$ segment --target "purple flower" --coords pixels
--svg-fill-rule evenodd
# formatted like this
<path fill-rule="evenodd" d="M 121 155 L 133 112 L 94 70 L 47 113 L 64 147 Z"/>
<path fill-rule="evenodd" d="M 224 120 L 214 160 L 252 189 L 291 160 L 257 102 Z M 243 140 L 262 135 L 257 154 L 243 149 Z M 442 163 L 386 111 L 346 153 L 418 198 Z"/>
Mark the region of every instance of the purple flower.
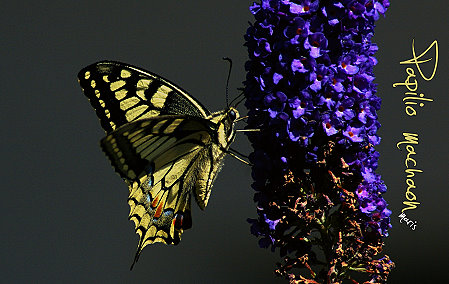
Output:
<path fill-rule="evenodd" d="M 312 58 L 317 58 L 323 55 L 327 46 L 328 42 L 326 38 L 323 33 L 318 32 L 308 36 L 304 42 L 304 47 L 306 50 L 310 50 L 310 53 L 309 53 Z"/>
<path fill-rule="evenodd" d="M 283 34 L 286 38 L 290 40 L 290 44 L 295 45 L 296 45 L 300 44 L 303 40 L 309 33 L 309 27 L 305 25 L 309 23 L 302 18 L 300 17 L 296 17 L 292 20 L 292 24 L 285 27 Z"/>
<path fill-rule="evenodd" d="M 382 102 L 376 95 L 373 67 L 378 63 L 374 55 L 378 48 L 371 40 L 374 34 L 374 21 L 384 14 L 389 5 L 388 0 L 321 1 L 317 0 L 263 0 L 249 7 L 256 20 L 248 29 L 245 37 L 249 58 L 245 66 L 247 73 L 245 84 L 246 106 L 248 110 L 248 128 L 261 129 L 248 135 L 254 149 L 251 155 L 254 199 L 257 204 L 257 219 L 247 219 L 251 224 L 251 233 L 259 238 L 259 247 L 279 249 L 284 261 L 275 272 L 299 283 L 310 280 L 292 272 L 294 268 L 304 268 L 316 276 L 312 281 L 336 283 L 351 277 L 350 271 L 361 271 L 371 275 L 369 279 L 384 283 L 393 264 L 387 256 L 377 261 L 375 257 L 382 249 L 382 238 L 388 236 L 391 212 L 382 196 L 387 190 L 381 178 L 375 171 L 378 165 L 379 154 L 372 146 L 379 144 L 377 113 Z M 317 259 L 316 251 L 321 249 L 324 259 Z"/>
<path fill-rule="evenodd" d="M 295 72 L 304 73 L 308 71 L 303 64 L 300 59 L 293 59 L 291 65 L 291 71 L 292 69 L 293 73 Z"/>
<path fill-rule="evenodd" d="M 274 73 L 273 76 L 273 82 L 276 86 L 279 82 L 283 77 L 283 75 L 278 73 Z"/>
<path fill-rule="evenodd" d="M 275 220 L 271 220 L 266 217 L 266 214 L 265 217 L 266 218 L 265 221 L 267 224 L 270 230 L 274 231 L 276 227 L 276 226 L 279 222 L 280 221 L 279 219 Z"/>
<path fill-rule="evenodd" d="M 355 111 L 352 109 L 354 104 L 354 99 L 349 97 L 347 97 L 336 103 L 335 109 L 335 116 L 342 120 L 347 121 L 352 120 L 355 116 Z"/>
<path fill-rule="evenodd" d="M 359 68 L 353 64 L 353 60 L 352 56 L 347 55 L 343 57 L 342 57 L 340 61 L 337 63 L 339 63 L 338 66 L 342 72 L 346 74 L 351 75 L 357 74 L 357 73 L 359 70 Z"/>
<path fill-rule="evenodd" d="M 301 101 L 298 97 L 294 97 L 290 99 L 289 100 L 289 105 L 292 109 L 292 113 L 294 118 L 296 119 L 300 117 L 305 114 L 307 105 L 307 102 L 305 101 Z"/>
<path fill-rule="evenodd" d="M 364 140 L 363 137 L 363 130 L 364 129 L 355 127 L 349 126 L 343 131 L 343 135 L 345 136 L 353 142 L 361 142 Z"/>
<path fill-rule="evenodd" d="M 287 100 L 287 96 L 283 93 L 281 92 L 277 92 L 274 94 L 269 94 L 266 96 L 264 101 L 266 106 L 268 107 L 268 111 L 270 115 L 271 118 L 273 118 L 283 111 Z"/>
<path fill-rule="evenodd" d="M 303 3 L 299 4 L 291 3 L 290 2 L 292 1 L 281 1 L 286 4 L 287 4 L 290 3 L 290 7 L 290 12 L 293 14 L 297 14 L 301 15 L 310 14 L 316 11 L 319 7 L 319 1 L 317 0 L 313 1 L 307 0 L 301 1 Z"/>
<path fill-rule="evenodd" d="M 318 91 L 323 87 L 321 86 L 325 84 L 333 78 L 327 73 L 329 72 L 327 67 L 323 64 L 318 64 L 316 70 L 311 71 L 309 76 L 310 78 L 309 80 L 311 83 L 309 88 L 316 92 Z"/>

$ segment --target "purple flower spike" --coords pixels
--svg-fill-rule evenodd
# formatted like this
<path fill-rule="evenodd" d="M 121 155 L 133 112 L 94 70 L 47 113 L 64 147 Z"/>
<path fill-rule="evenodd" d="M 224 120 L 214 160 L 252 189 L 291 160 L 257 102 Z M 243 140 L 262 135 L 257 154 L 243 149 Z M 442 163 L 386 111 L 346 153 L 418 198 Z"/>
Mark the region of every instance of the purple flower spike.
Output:
<path fill-rule="evenodd" d="M 263 0 L 249 7 L 256 20 L 248 29 L 245 37 L 249 58 L 245 66 L 247 73 L 245 84 L 246 107 L 249 111 L 248 128 L 261 130 L 247 133 L 255 151 L 251 155 L 254 199 L 257 204 L 257 219 L 247 219 L 251 226 L 251 233 L 259 238 L 259 247 L 278 249 L 284 261 L 278 265 L 277 274 L 286 278 L 292 283 L 341 283 L 347 278 L 354 282 L 353 274 L 360 272 L 366 275 L 366 281 L 385 283 L 394 263 L 386 256 L 379 259 L 384 237 L 388 236 L 391 212 L 382 196 L 387 190 L 381 178 L 375 171 L 378 165 L 379 154 L 373 147 L 379 143 L 377 114 L 382 100 L 376 96 L 373 69 L 377 62 L 374 54 L 378 48 L 371 40 L 374 34 L 374 21 L 384 14 L 389 6 L 388 0 L 327 1 L 312 0 Z"/>

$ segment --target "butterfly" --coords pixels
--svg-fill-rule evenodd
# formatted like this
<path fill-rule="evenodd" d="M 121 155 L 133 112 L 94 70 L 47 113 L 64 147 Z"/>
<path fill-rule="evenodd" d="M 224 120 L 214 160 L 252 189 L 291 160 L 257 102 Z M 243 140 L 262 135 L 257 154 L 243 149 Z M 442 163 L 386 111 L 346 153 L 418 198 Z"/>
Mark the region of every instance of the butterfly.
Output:
<path fill-rule="evenodd" d="M 101 61 L 83 68 L 78 75 L 80 85 L 95 111 L 106 134 L 101 141 L 101 147 L 117 173 L 122 177 L 129 187 L 128 203 L 130 207 L 129 219 L 135 222 L 135 230 L 140 238 L 132 267 L 137 261 L 144 246 L 158 242 L 177 245 L 180 241 L 181 233 L 192 226 L 191 209 L 191 199 L 193 195 L 199 207 L 204 210 L 208 203 L 213 183 L 222 166 L 224 157 L 228 153 L 236 133 L 234 125 L 239 119 L 239 112 L 233 107 L 228 107 L 224 110 L 211 113 L 198 101 L 181 88 L 158 75 L 127 64 L 111 61 Z"/>

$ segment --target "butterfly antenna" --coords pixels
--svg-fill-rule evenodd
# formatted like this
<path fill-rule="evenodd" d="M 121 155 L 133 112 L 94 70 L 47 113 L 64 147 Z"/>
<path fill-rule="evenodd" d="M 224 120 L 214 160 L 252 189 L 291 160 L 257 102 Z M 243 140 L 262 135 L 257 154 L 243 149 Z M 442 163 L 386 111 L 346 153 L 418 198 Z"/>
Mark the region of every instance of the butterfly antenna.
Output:
<path fill-rule="evenodd" d="M 231 59 L 227 57 L 223 57 L 223 60 L 228 61 L 230 65 L 229 68 L 227 79 L 226 86 L 226 102 L 228 109 L 229 107 L 229 100 L 228 89 L 230 77 L 232 69 L 232 61 Z"/>
<path fill-rule="evenodd" d="M 230 156 L 247 165 L 252 166 L 254 165 L 247 161 L 240 157 L 248 158 L 249 157 L 241 153 L 234 149 L 230 148 L 229 148 L 227 152 Z"/>
<path fill-rule="evenodd" d="M 244 94 L 244 90 L 245 89 L 241 88 L 236 89 L 242 92 L 241 93 L 231 101 L 230 105 L 232 105 L 236 108 L 238 105 L 239 104 L 245 99 Z M 233 105 L 234 102 L 239 99 L 240 98 L 241 98 L 238 102 Z M 240 97 L 244 96 L 243 97 L 243 98 Z"/>
<path fill-rule="evenodd" d="M 235 103 L 234 107 L 236 107 L 246 98 L 243 96 L 240 100 Z M 236 99 L 245 94 L 242 92 Z"/>

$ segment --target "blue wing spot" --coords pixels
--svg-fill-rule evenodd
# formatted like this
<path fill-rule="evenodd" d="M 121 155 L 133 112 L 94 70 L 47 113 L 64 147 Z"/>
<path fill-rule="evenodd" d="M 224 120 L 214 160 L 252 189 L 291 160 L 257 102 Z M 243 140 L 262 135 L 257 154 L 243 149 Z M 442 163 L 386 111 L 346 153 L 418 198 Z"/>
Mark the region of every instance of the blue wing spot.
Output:
<path fill-rule="evenodd" d="M 154 163 L 150 163 L 146 168 L 145 170 L 148 176 L 147 185 L 149 187 L 151 187 L 153 184 L 153 179 L 154 167 Z"/>
<path fill-rule="evenodd" d="M 165 209 L 159 217 L 154 217 L 153 222 L 160 226 L 166 226 L 170 227 L 171 221 L 172 220 L 174 215 L 174 211 L 171 209 Z"/>
<path fill-rule="evenodd" d="M 149 163 L 145 168 L 145 171 L 148 173 L 146 174 L 150 174 L 154 172 L 154 163 Z"/>
<path fill-rule="evenodd" d="M 163 212 L 163 216 L 166 217 L 172 217 L 174 215 L 174 211 L 171 209 L 167 209 Z"/>
<path fill-rule="evenodd" d="M 150 194 L 146 194 L 146 201 L 149 203 L 153 202 L 152 201 Z"/>

